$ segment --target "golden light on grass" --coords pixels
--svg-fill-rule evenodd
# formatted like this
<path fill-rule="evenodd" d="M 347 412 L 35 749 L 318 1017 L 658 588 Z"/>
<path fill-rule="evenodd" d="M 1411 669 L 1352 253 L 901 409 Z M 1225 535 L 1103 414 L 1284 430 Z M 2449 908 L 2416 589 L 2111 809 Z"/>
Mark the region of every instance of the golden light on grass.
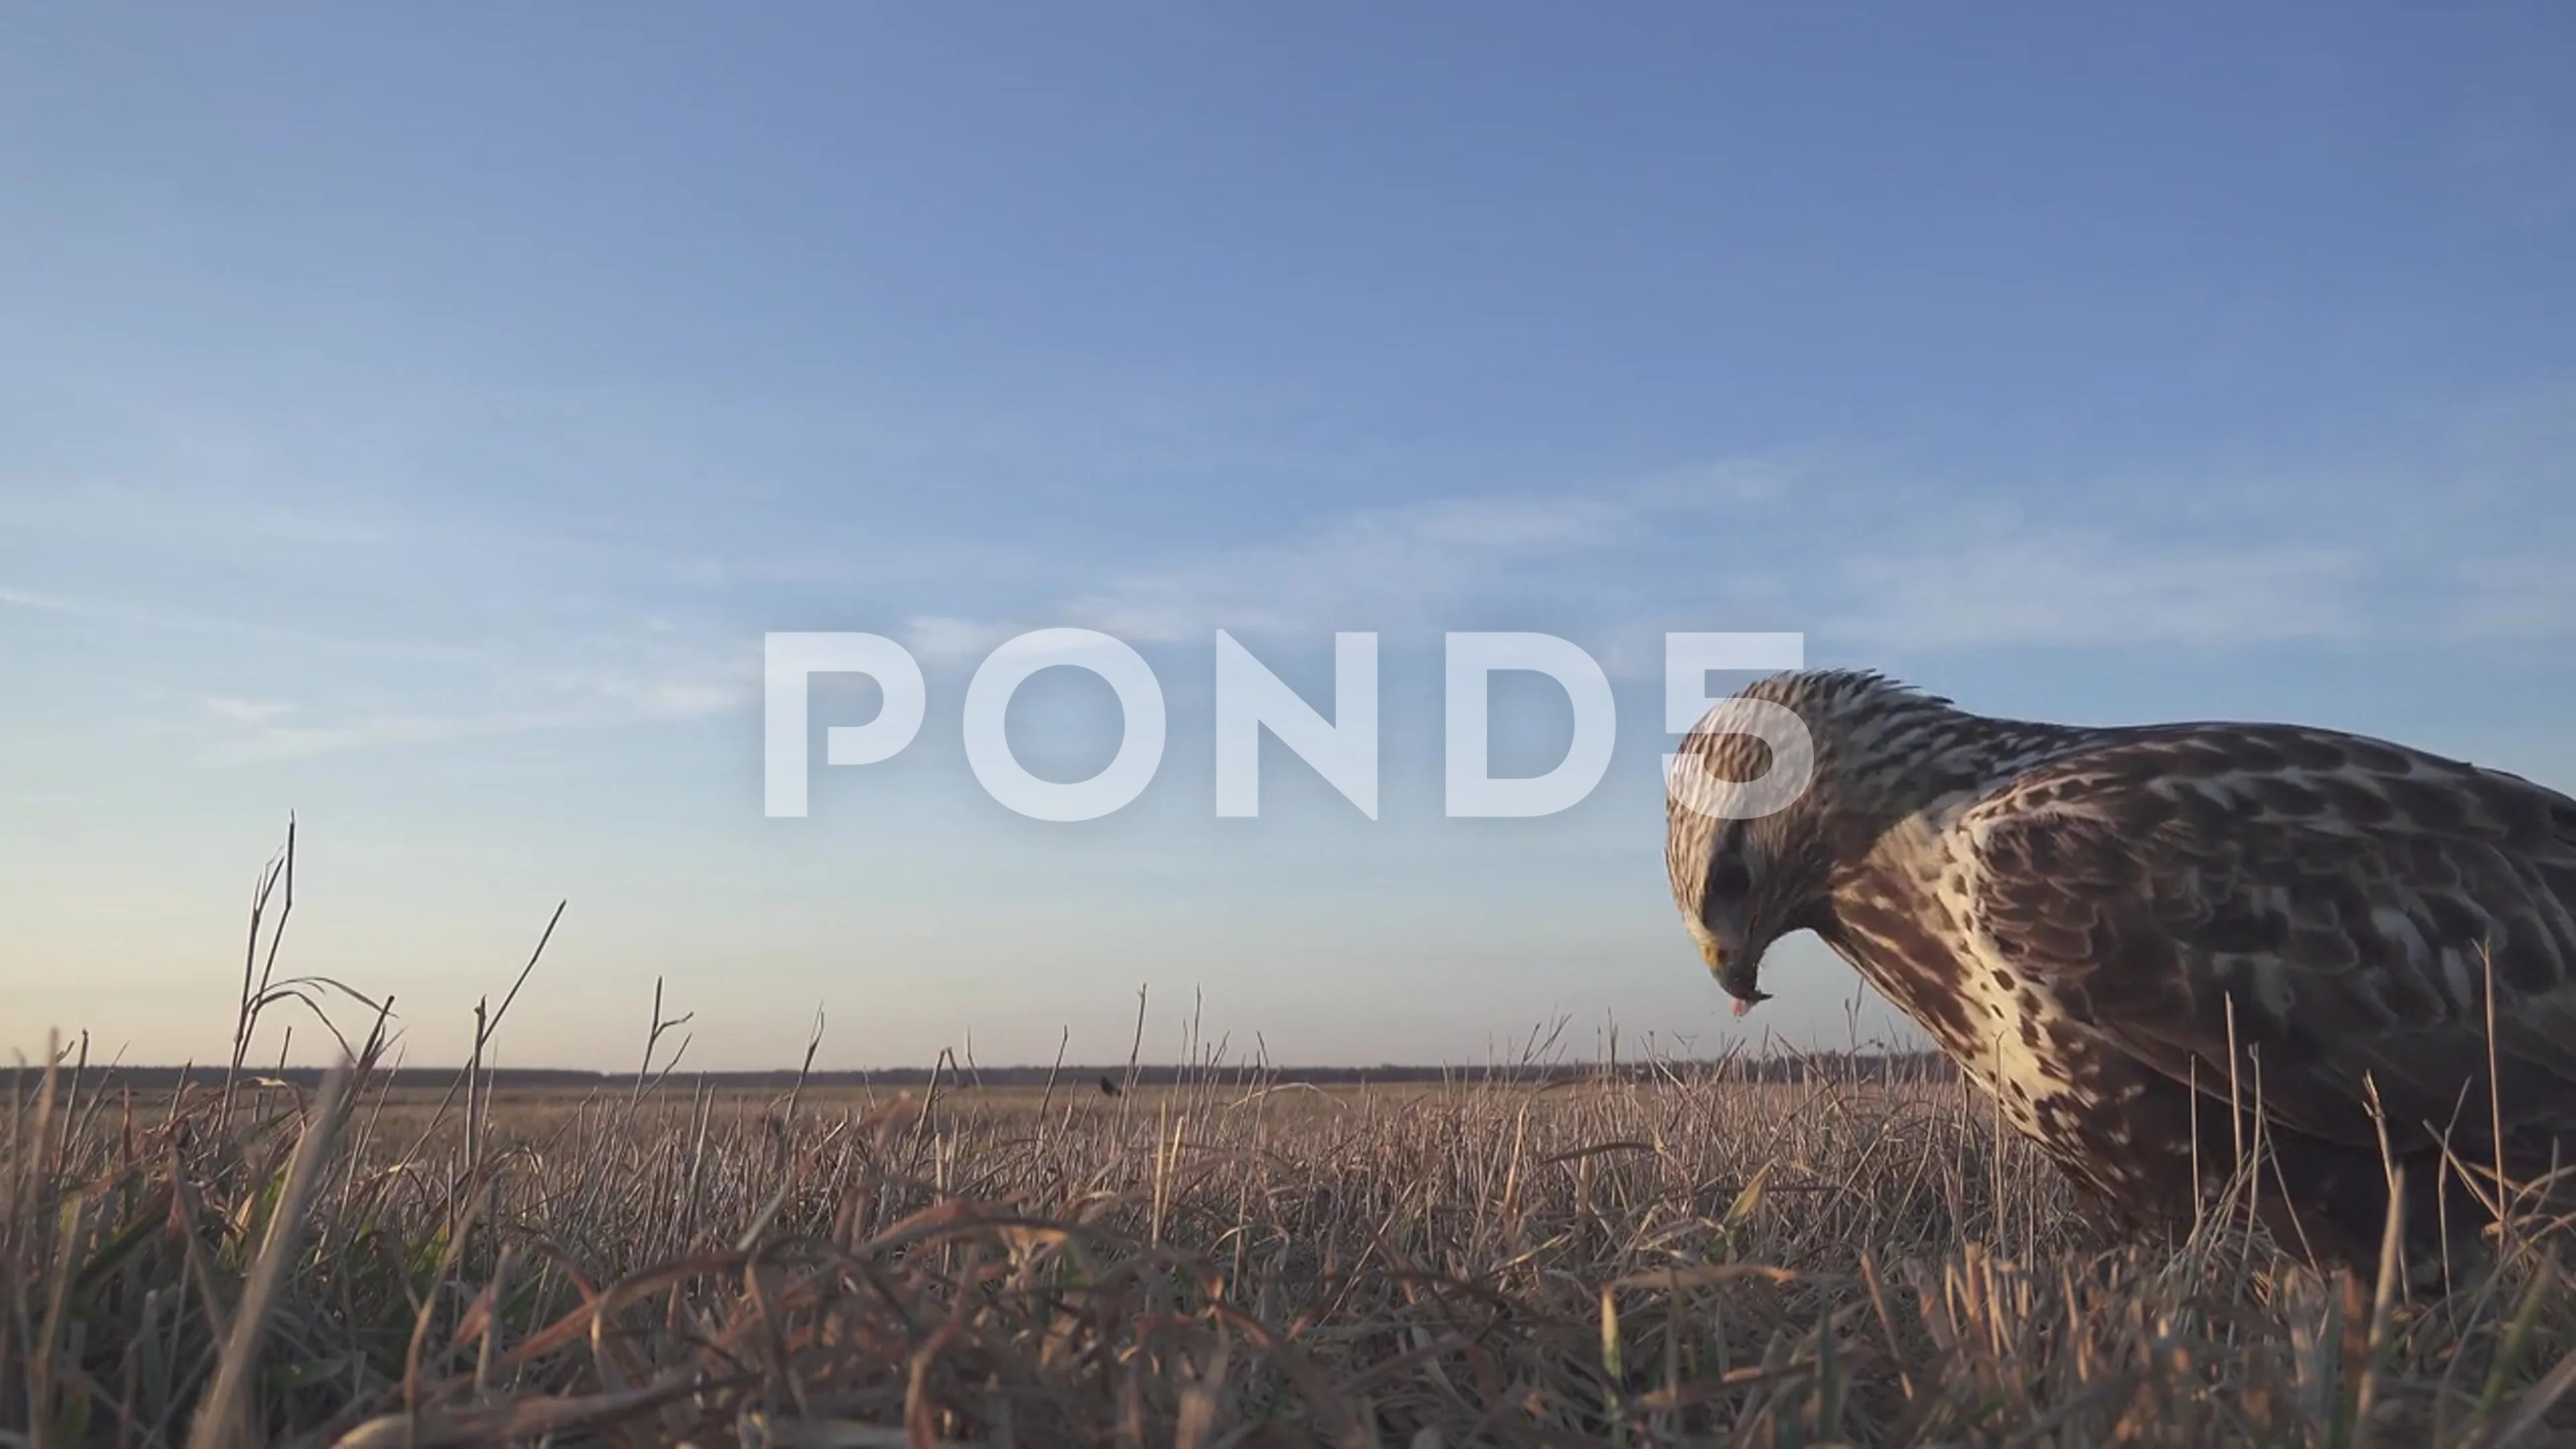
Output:
<path fill-rule="evenodd" d="M 2561 1288 L 2558 1224 L 2518 1222 L 2493 1272 L 2449 1292 L 2320 1276 L 2244 1225 L 2257 1182 L 2213 1185 L 2214 1212 L 2185 1241 L 2142 1245 L 2105 1236 L 2059 1173 L 1945 1072 L 1852 1061 L 1513 1065 L 1440 1083 L 1312 1090 L 1206 1052 L 1159 1085 L 1130 1067 L 1120 1093 L 985 1087 L 952 1073 L 928 1096 L 797 1081 L 774 1092 L 725 1089 L 655 1065 L 591 1091 L 519 1089 L 472 1064 L 458 1091 L 397 1084 L 384 1072 L 381 1012 L 345 1072 L 318 1090 L 220 1068 L 204 1081 L 145 1092 L 68 1055 L 16 1079 L 0 1188 L 0 1443 L 24 1445 L 654 1443 L 797 1445 L 2139 1444 L 2495 1445 L 2576 1440 L 2576 1301 Z"/>

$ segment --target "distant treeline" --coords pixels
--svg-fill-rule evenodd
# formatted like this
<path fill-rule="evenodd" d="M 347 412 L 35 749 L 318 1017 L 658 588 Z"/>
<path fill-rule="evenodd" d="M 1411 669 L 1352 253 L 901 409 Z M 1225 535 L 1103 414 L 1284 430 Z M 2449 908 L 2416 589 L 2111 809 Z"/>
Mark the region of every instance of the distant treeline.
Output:
<path fill-rule="evenodd" d="M 1364 1067 L 1259 1067 L 1229 1063 L 1212 1068 L 1163 1065 L 1116 1066 L 894 1067 L 861 1071 L 815 1071 L 804 1076 L 806 1090 L 923 1087 L 937 1074 L 944 1089 L 1042 1088 L 1052 1077 L 1059 1087 L 1152 1087 L 1203 1081 L 1340 1086 L 1502 1082 L 1524 1085 L 1589 1082 L 1723 1079 L 1748 1082 L 1948 1080 L 1956 1070 L 1940 1053 L 1858 1054 L 1835 1052 L 1795 1056 L 1733 1057 L 1715 1060 L 1451 1067 L 1393 1064 Z M 562 1069 L 502 1068 L 488 1074 L 495 1090 L 631 1090 L 635 1074 Z M 90 1085 L 111 1082 L 141 1090 L 167 1091 L 181 1083 L 220 1084 L 221 1067 L 101 1067 L 93 1064 L 86 1073 Z M 787 1091 L 799 1080 L 796 1070 L 676 1072 L 671 1081 L 721 1089 Z M 409 1067 L 382 1074 L 396 1087 L 442 1089 L 456 1080 L 460 1069 Z M 322 1075 L 319 1068 L 245 1068 L 243 1074 L 314 1086 Z M 23 1083 L 36 1074 L 21 1068 Z"/>

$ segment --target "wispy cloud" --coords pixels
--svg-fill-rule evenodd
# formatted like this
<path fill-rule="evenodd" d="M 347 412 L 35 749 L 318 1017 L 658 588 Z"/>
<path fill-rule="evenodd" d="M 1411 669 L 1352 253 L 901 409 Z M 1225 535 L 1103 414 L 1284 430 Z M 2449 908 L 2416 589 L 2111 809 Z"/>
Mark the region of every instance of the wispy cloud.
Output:
<path fill-rule="evenodd" d="M 245 726 L 263 726 L 291 712 L 292 704 L 273 701 L 251 701 L 225 697 L 214 697 L 203 701 L 205 711 L 218 719 Z"/>
<path fill-rule="evenodd" d="M 757 698 L 759 675 L 756 655 L 748 647 L 730 661 L 706 661 L 668 673 L 641 675 L 580 671 L 556 674 L 547 683 L 562 693 L 607 707 L 616 717 L 632 719 L 691 719 L 746 707 Z"/>
<path fill-rule="evenodd" d="M 209 712 L 225 726 L 209 739 L 205 755 L 213 763 L 233 765 L 265 764 L 374 749 L 439 744 L 472 737 L 490 737 L 565 726 L 569 717 L 540 714 L 483 716 L 385 713 L 366 714 L 324 723 L 301 723 L 292 707 L 280 706 L 257 718 L 227 716 L 209 700 Z"/>
<path fill-rule="evenodd" d="M 221 612 L 132 603 L 126 600 L 31 590 L 0 583 L 0 604 L 89 622 L 173 633 L 222 636 L 306 647 L 382 660 L 471 664 L 493 659 L 489 650 L 432 641 L 335 632 L 298 625 L 280 625 L 231 616 Z"/>
<path fill-rule="evenodd" d="M 73 602 L 54 595 L 0 585 L 0 603 L 13 607 L 51 613 L 77 613 L 80 609 Z"/>
<path fill-rule="evenodd" d="M 1665 473 L 1632 484 L 1558 494 L 1446 499 L 1346 513 L 1273 545 L 1216 549 L 1199 557 L 1134 571 L 1065 602 L 1063 618 L 1139 643 L 1197 639 L 1220 627 L 1246 635 L 1304 633 L 1337 628 L 1432 631 L 1461 625 L 1463 615 L 1482 608 L 1545 606 L 1553 596 L 1597 599 L 1602 569 L 1618 572 L 1621 552 L 1654 545 L 1659 537 L 1776 503 L 1794 488 L 1797 470 L 1787 463 L 1751 460 Z"/>
<path fill-rule="evenodd" d="M 2177 489 L 2107 522 L 2082 493 L 2013 502 L 1956 497 L 1938 523 L 1887 502 L 1905 491 L 1884 469 L 1759 460 L 1713 465 L 1614 487 L 1432 501 L 1330 516 L 1275 544 L 1214 549 L 1131 570 L 1030 613 L 1031 623 L 1077 623 L 1138 643 L 1201 640 L 1212 630 L 1306 636 L 1341 627 L 1432 633 L 1501 614 L 1568 632 L 1614 633 L 1624 626 L 1793 628 L 1852 651 L 2078 646 L 2223 649 L 2401 636 L 2469 641 L 2553 636 L 2576 630 L 2576 591 L 2554 560 L 2500 552 L 2527 529 L 2505 514 L 2453 504 L 2436 518 L 2442 464 L 2358 484 L 2348 476 L 2289 473 L 2238 480 L 2227 508 L 2205 490 Z M 944 616 L 914 618 L 906 640 L 927 660 L 972 660 L 1016 630 L 1002 620 Z M 2396 537 L 2376 523 L 2409 508 L 2427 519 L 2419 532 Z"/>
<path fill-rule="evenodd" d="M 1902 466 L 1834 450 L 1729 460 L 1602 484 L 1314 511 L 1270 541 L 1197 546 L 1178 528 L 1122 546 L 1032 533 L 854 534 L 853 557 L 886 559 L 791 581 L 698 556 L 676 538 L 595 542 L 576 568 L 507 568 L 446 536 L 406 551 L 406 573 L 310 590 L 288 577 L 188 606 L 188 591 L 224 587 L 217 576 L 175 576 L 144 566 L 52 578 L 46 549 L 27 550 L 0 606 L 82 621 L 287 646 L 240 651 L 257 683 L 235 692 L 208 674 L 195 723 L 213 760 L 279 760 L 524 734 L 694 720 L 756 707 L 762 627 L 885 627 L 932 667 L 969 665 L 1024 628 L 1079 623 L 1133 642 L 1203 646 L 1211 631 L 1312 641 L 1337 628 L 1430 638 L 1449 628 L 1539 628 L 1582 639 L 1616 676 L 1652 675 L 1664 628 L 1790 628 L 1835 655 L 2065 646 L 2251 648 L 2390 635 L 2467 640 L 2555 640 L 2576 633 L 2576 599 L 2544 526 L 2521 521 L 2537 478 L 2555 477 L 2576 393 L 2544 390 L 2475 413 L 2443 447 L 2354 476 L 2315 465 L 2230 479 L 2228 487 L 2145 485 L 2015 496 L 1942 484 L 1937 513 L 1916 504 L 1929 486 Z M 483 580 L 481 592 L 443 588 L 435 615 L 415 609 L 415 585 L 451 576 Z M 338 612 L 294 613 L 305 597 L 356 600 Z"/>
<path fill-rule="evenodd" d="M 418 536 L 419 521 L 354 508 L 346 495 L 291 497 L 234 487 L 218 495 L 170 486 L 143 486 L 111 478 L 66 480 L 21 477 L 8 495 L 0 495 L 0 521 L 22 537 L 43 536 L 64 545 L 107 545 L 250 558 L 264 551 L 385 549 L 402 546 Z M 273 477 L 276 464 L 256 456 L 209 458 L 204 448 L 166 445 L 154 464 L 183 472 L 195 482 Z"/>
<path fill-rule="evenodd" d="M 460 740 L 699 719 L 748 707 L 756 698 L 757 660 L 748 653 L 740 660 L 694 671 L 655 676 L 609 674 L 593 671 L 560 673 L 538 682 L 532 702 L 485 708 L 443 710 L 310 707 L 284 702 L 215 697 L 201 701 L 208 727 L 204 742 L 208 759 L 223 764 L 264 763 L 386 748 L 436 745 Z"/>
<path fill-rule="evenodd" d="M 1018 625 L 992 621 L 979 621 L 944 615 L 918 615 L 907 619 L 900 633 L 900 641 L 920 660 L 934 664 L 957 664 L 979 660 L 991 650 L 1023 630 Z"/>
<path fill-rule="evenodd" d="M 2062 528 L 2033 528 L 1993 537 L 1934 539 L 1903 548 L 1882 542 L 1843 562 L 1834 576 L 1840 599 L 1829 604 L 1826 629 L 1838 637 L 1875 644 L 1919 648 L 2072 645 L 2229 647 L 2354 636 L 2368 626 L 2364 600 L 2372 574 L 2371 560 L 2357 549 L 2298 544 L 2218 543 L 2187 537 L 2122 537 Z"/>

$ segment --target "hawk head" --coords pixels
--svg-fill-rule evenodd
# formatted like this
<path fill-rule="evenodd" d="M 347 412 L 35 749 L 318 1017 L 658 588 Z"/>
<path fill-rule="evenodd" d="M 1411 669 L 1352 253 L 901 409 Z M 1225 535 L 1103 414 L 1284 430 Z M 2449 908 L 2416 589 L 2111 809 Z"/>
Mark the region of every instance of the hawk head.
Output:
<path fill-rule="evenodd" d="M 1941 759 L 1957 741 L 1957 723 L 1969 719 L 1941 700 L 1862 671 L 1800 671 L 1761 680 L 1706 712 L 1676 755 L 1668 790 L 1667 865 L 1673 895 L 1685 924 L 1719 984 L 1736 1002 L 1737 1015 L 1769 996 L 1759 986 L 1763 954 L 1779 937 L 1828 924 L 1837 865 L 1865 856 L 1876 837 L 1903 815 L 1922 780 L 1943 774 Z"/>

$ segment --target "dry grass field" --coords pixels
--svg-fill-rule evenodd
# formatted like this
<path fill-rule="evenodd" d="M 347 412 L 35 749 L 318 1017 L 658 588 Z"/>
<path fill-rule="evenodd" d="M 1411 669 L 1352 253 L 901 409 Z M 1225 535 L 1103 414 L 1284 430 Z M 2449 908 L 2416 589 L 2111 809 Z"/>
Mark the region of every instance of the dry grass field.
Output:
<path fill-rule="evenodd" d="M 2217 1214 L 2185 1243 L 2142 1246 L 2102 1238 L 2049 1165 L 1995 1131 L 1979 1100 L 1948 1080 L 1863 1081 L 1822 1066 L 1786 1085 L 1701 1066 L 1546 1084 L 1507 1072 L 1469 1083 L 1319 1092 L 1211 1061 L 1171 1085 L 1106 1095 L 1091 1076 L 1049 1090 L 696 1092 L 681 1078 L 585 1093 L 416 1092 L 368 1074 L 295 1088 L 215 1074 L 178 1094 L 133 1092 L 91 1070 L 22 1073 L 0 1171 L 0 1443 L 617 1443 L 788 1445 L 1073 1444 L 2477 1444 L 2571 1442 L 2556 1406 L 2576 1376 L 2576 1314 L 2544 1247 L 2517 1241 L 2500 1269 L 2436 1298 L 2382 1297 L 2296 1265 Z"/>

